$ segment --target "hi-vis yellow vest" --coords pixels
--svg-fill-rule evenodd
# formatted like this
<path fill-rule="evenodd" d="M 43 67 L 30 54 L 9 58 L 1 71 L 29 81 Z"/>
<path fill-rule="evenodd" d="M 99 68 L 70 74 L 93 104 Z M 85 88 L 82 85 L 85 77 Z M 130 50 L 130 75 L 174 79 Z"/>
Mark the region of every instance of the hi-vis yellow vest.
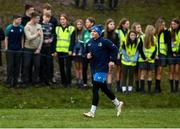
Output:
<path fill-rule="evenodd" d="M 121 55 L 122 47 L 123 42 L 126 42 L 127 34 L 128 36 L 129 30 L 125 36 L 123 32 L 121 29 L 117 29 L 116 32 L 118 33 L 119 39 L 119 45 L 120 43 L 119 47 L 119 51 Z"/>
<path fill-rule="evenodd" d="M 164 37 L 164 33 L 161 33 L 159 39 L 159 47 L 158 45 L 159 48 L 158 49 L 160 53 L 160 54 L 167 55 L 167 43 L 165 43 Z M 158 37 L 157 36 L 157 38 L 158 38 Z"/>
<path fill-rule="evenodd" d="M 63 27 L 57 26 L 56 29 L 57 41 L 56 46 L 56 50 L 57 52 L 61 52 L 68 53 L 69 51 L 70 42 L 71 38 L 71 34 L 73 33 L 74 29 L 74 27 L 72 26 L 68 26 L 70 27 L 65 28 L 64 32 L 62 28 Z"/>
<path fill-rule="evenodd" d="M 126 54 L 129 56 L 129 60 L 131 61 L 127 61 L 122 53 L 122 58 L 121 63 L 128 66 L 136 66 L 136 63 L 138 62 L 134 62 L 132 61 L 137 51 L 137 49 L 138 43 L 135 47 L 134 43 L 131 48 L 131 45 L 127 46 L 125 43 L 126 50 Z"/>
<path fill-rule="evenodd" d="M 140 41 L 141 39 L 143 43 L 144 41 L 144 39 L 145 35 L 143 34 L 141 34 L 137 36 L 138 40 L 138 44 Z"/>
<path fill-rule="evenodd" d="M 175 41 L 171 42 L 172 51 L 176 53 L 180 52 L 179 51 L 180 45 L 180 31 L 177 32 L 179 33 L 175 33 Z M 170 31 L 171 32 L 172 32 L 171 28 Z"/>
<path fill-rule="evenodd" d="M 150 46 L 150 48 L 148 48 L 148 49 L 144 47 L 144 43 L 143 46 L 143 51 L 145 56 L 148 60 L 149 63 L 154 63 L 155 61 L 155 59 L 151 59 L 151 57 L 157 46 L 157 41 L 155 37 L 154 36 L 155 44 L 154 46 Z M 141 54 L 139 54 L 138 62 L 144 62 L 144 60 L 141 56 Z M 156 54 L 157 56 L 157 51 Z"/>

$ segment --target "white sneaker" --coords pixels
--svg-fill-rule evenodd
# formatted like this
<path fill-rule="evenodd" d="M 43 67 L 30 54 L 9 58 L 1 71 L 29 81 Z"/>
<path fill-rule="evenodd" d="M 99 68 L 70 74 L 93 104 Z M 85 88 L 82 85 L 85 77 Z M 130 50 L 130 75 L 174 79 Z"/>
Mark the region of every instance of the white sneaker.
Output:
<path fill-rule="evenodd" d="M 90 111 L 86 113 L 83 113 L 83 115 L 90 118 L 94 118 L 95 117 L 94 113 L 93 113 Z"/>
<path fill-rule="evenodd" d="M 117 116 L 120 116 L 122 108 L 124 103 L 121 101 L 120 102 L 120 103 L 118 107 L 117 108 Z"/>

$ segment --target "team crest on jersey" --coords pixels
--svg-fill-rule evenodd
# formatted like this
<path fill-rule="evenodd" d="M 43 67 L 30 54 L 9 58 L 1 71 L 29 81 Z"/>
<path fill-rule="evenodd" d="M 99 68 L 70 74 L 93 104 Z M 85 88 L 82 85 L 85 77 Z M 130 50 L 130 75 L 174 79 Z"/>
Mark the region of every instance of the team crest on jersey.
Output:
<path fill-rule="evenodd" d="M 11 32 L 14 32 L 13 28 L 12 30 L 11 28 Z"/>
<path fill-rule="evenodd" d="M 101 41 L 99 44 L 98 42 L 98 46 L 101 47 L 102 45 Z"/>

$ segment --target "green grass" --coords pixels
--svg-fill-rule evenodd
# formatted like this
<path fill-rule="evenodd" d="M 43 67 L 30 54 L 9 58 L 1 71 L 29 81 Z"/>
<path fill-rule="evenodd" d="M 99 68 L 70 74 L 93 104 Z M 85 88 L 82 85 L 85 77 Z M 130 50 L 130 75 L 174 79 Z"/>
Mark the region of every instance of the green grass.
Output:
<path fill-rule="evenodd" d="M 51 89 L 47 87 L 43 87 L 37 88 L 32 87 L 24 89 L 18 88 L 20 89 L 13 89 L 15 88 L 9 89 L 4 86 L 6 85 L 1 85 L 0 88 L 0 109 L 5 109 L 9 108 L 16 109 L 39 108 L 41 109 L 58 108 L 69 108 L 67 109 L 75 108 L 79 109 L 80 108 L 88 108 L 91 103 L 92 93 L 91 94 L 91 89 L 87 90 L 81 90 L 74 87 L 72 88 L 64 88 L 60 87 L 55 89 Z M 126 107 L 131 108 L 165 108 L 163 107 L 170 108 L 179 108 L 180 106 L 180 96 L 179 94 L 175 94 L 169 93 L 167 88 L 168 87 L 163 87 L 163 93 L 150 95 L 148 94 L 142 95 L 139 93 L 134 93 L 130 95 L 126 95 L 119 93 L 115 93 L 117 97 L 124 101 L 126 106 Z M 107 98 L 101 91 L 100 93 L 100 105 L 104 108 L 112 108 L 111 101 L 107 99 Z"/>
<path fill-rule="evenodd" d="M 13 109 L 8 109 L 0 110 L 0 127 L 9 127 L 7 128 L 16 127 L 22 127 L 20 128 L 27 127 L 36 127 L 38 128 L 47 127 L 51 128 L 56 127 L 62 128 L 66 127 L 70 128 L 71 127 L 76 128 L 74 127 L 84 128 L 89 127 L 93 128 L 94 127 L 103 128 L 108 127 L 112 128 L 125 127 L 134 127 L 132 128 L 138 127 L 136 128 L 142 127 L 153 128 L 157 127 L 166 128 L 179 127 L 180 115 L 180 110 L 178 109 L 145 109 L 141 108 L 135 109 L 126 109 L 126 107 L 123 111 L 122 116 L 118 117 L 116 117 L 116 113 L 114 109 L 98 109 L 96 116 L 94 119 L 85 118 L 82 114 L 84 112 L 88 110 L 89 109 L 26 109 L 16 110 L 18 109 L 11 110 Z"/>

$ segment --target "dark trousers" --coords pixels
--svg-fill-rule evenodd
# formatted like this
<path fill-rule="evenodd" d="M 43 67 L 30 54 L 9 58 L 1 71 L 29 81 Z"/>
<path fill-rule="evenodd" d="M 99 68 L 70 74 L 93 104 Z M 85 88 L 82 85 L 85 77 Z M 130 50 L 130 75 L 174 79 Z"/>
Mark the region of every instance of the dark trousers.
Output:
<path fill-rule="evenodd" d="M 102 4 L 104 4 L 104 0 L 99 0 L 101 1 L 97 0 L 93 0 L 95 1 L 92 3 L 97 4 L 99 4 L 99 2 Z"/>
<path fill-rule="evenodd" d="M 83 65 L 83 71 L 82 69 L 83 78 L 83 83 L 86 84 L 87 84 L 87 72 L 88 68 L 89 60 L 85 58 L 83 58 L 83 63 L 82 61 Z"/>
<path fill-rule="evenodd" d="M 2 66 L 2 52 L 0 51 L 0 66 Z M 0 43 L 0 49 L 2 49 L 2 47 Z M 1 43 L 1 42 L 0 42 Z"/>
<path fill-rule="evenodd" d="M 134 75 L 135 67 L 131 66 L 127 66 L 122 64 L 122 75 L 123 73 L 122 78 L 122 86 L 133 86 L 134 80 Z"/>
<path fill-rule="evenodd" d="M 23 78 L 24 83 L 30 83 L 31 80 L 30 79 L 29 75 L 31 75 L 30 71 L 32 71 L 32 81 L 35 85 L 36 84 L 39 82 L 39 77 L 40 61 L 40 54 L 34 54 L 35 50 L 33 49 L 29 49 L 25 48 L 24 51 L 24 58 L 23 56 L 24 63 Z M 32 64 L 32 68 L 31 66 Z"/>
<path fill-rule="evenodd" d="M 112 9 L 117 7 L 118 5 L 118 0 L 109 0 L 109 8 Z"/>
<path fill-rule="evenodd" d="M 25 54 L 24 49 L 20 50 L 22 51 L 20 57 L 20 78 L 21 80 L 19 81 L 23 81 L 24 77 L 23 78 L 24 73 L 23 75 L 24 69 L 24 52 Z M 30 63 L 29 76 L 29 82 L 32 82 L 32 60 Z"/>
<path fill-rule="evenodd" d="M 23 69 L 24 65 L 24 60 L 23 62 L 24 55 L 23 57 L 24 52 L 23 51 L 25 50 L 22 50 L 20 57 L 20 63 L 19 61 L 20 65 L 20 79 L 22 79 L 23 72 L 24 68 Z"/>
<path fill-rule="evenodd" d="M 53 81 L 54 75 L 54 67 L 53 56 L 50 62 L 50 74 L 49 72 L 50 76 L 50 81 L 54 82 Z"/>
<path fill-rule="evenodd" d="M 17 83 L 19 75 L 20 69 L 19 63 L 20 61 L 20 57 L 21 53 L 17 51 L 13 51 L 9 50 L 7 52 L 7 83 L 9 84 L 13 84 L 13 85 Z"/>
<path fill-rule="evenodd" d="M 115 96 L 113 92 L 107 88 L 107 84 L 105 83 L 93 82 L 93 90 L 92 88 L 93 94 L 92 105 L 93 105 L 97 106 L 99 101 L 99 89 L 103 90 L 101 91 L 104 92 L 109 99 L 114 100 L 115 98 Z"/>
<path fill-rule="evenodd" d="M 41 81 L 45 82 L 49 82 L 52 81 L 52 67 L 51 69 L 52 65 L 53 59 L 51 55 L 51 46 L 47 46 L 50 44 L 43 44 L 41 51 L 41 56 L 40 61 L 41 59 L 40 64 L 40 77 Z"/>
<path fill-rule="evenodd" d="M 86 7 L 87 5 L 87 0 L 83 0 L 82 3 L 82 7 Z M 80 0 L 75 0 L 75 3 L 77 7 L 80 7 Z"/>
<path fill-rule="evenodd" d="M 72 81 L 71 76 L 71 58 L 72 57 L 68 56 L 68 53 L 64 53 L 60 52 L 60 54 L 58 51 L 58 58 L 60 70 L 61 79 L 61 83 L 66 86 L 71 84 L 71 79 Z"/>

